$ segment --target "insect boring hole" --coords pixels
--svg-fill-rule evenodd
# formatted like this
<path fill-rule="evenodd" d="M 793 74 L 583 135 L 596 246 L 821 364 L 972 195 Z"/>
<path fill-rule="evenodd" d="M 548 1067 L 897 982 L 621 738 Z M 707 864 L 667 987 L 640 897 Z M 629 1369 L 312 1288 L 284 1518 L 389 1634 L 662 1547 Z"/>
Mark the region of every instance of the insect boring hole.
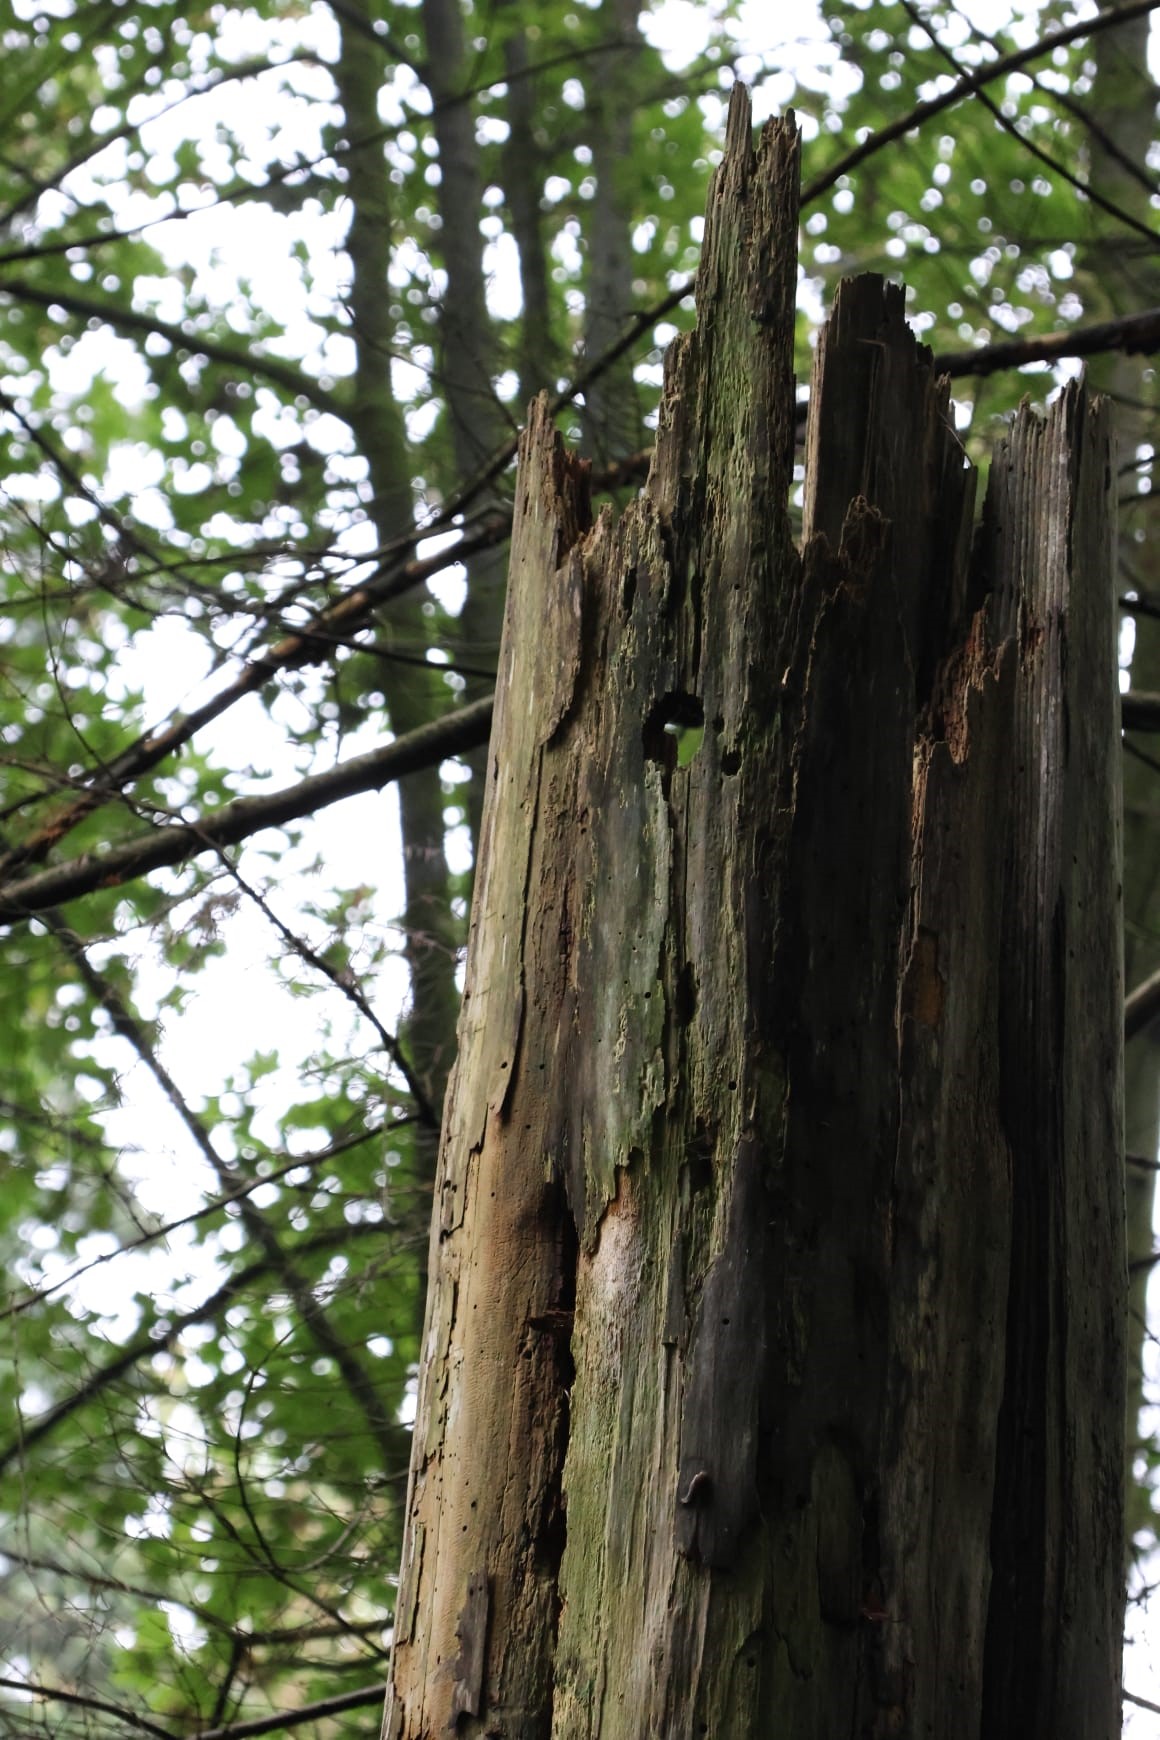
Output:
<path fill-rule="evenodd" d="M 648 759 L 666 768 L 687 767 L 701 748 L 705 733 L 703 705 L 698 698 L 683 691 L 670 691 L 654 704 L 646 717 L 643 728 L 643 747 Z"/>

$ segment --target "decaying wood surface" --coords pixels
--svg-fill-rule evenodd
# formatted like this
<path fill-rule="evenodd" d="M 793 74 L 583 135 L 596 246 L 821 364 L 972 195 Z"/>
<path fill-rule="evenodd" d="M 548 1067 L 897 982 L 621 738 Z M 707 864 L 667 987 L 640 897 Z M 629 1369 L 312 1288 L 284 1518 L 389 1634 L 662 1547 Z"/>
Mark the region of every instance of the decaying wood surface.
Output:
<path fill-rule="evenodd" d="M 994 463 L 981 529 L 972 542 L 974 478 L 954 434 L 947 389 L 904 324 L 902 290 L 871 277 L 843 285 L 818 349 L 808 429 L 802 553 L 791 536 L 798 141 L 792 118 L 767 124 L 753 152 L 747 98 L 736 93 L 708 211 L 696 330 L 669 353 L 654 467 L 638 501 L 590 526 L 584 473 L 536 405 L 521 450 L 512 564 L 458 1060 L 448 1097 L 431 1250 L 431 1281 L 386 1736 L 612 1740 L 869 1735 L 1101 1740 L 1119 1732 L 1123 1326 L 1117 717 L 1111 565 L 1111 440 L 1106 412 L 1069 387 L 1043 422 L 1023 411 Z"/>

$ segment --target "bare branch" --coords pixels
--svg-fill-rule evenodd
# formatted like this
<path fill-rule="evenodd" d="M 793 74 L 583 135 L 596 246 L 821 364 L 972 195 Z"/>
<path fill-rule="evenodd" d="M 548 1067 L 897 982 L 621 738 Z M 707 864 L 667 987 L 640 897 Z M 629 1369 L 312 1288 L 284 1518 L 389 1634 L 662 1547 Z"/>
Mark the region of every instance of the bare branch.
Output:
<path fill-rule="evenodd" d="M 368 1127 L 352 1137 L 330 1144 L 324 1149 L 288 1159 L 283 1164 L 207 1201 L 201 1207 L 120 1244 L 115 1248 L 79 1265 L 48 1286 L 31 1291 L 0 1310 L 0 1321 L 26 1312 L 73 1284 L 91 1270 L 105 1265 L 128 1253 L 155 1243 L 188 1226 L 197 1224 L 249 1196 L 264 1185 L 275 1183 L 295 1170 L 316 1168 L 400 1127 L 417 1121 L 412 1114 L 376 1127 Z M 13 1107 L 10 1112 L 23 1117 L 27 1115 L 25 1108 Z"/>
<path fill-rule="evenodd" d="M 175 1740 L 170 1730 L 163 1728 L 123 1706 L 115 1705 L 99 1699 L 28 1680 L 20 1680 L 0 1676 L 0 1686 L 52 1702 L 63 1703 L 113 1716 L 134 1730 L 155 1736 L 160 1740 Z"/>
<path fill-rule="evenodd" d="M 265 1255 L 238 1271 L 198 1306 L 166 1319 L 169 1327 L 160 1333 L 148 1333 L 136 1338 L 50 1409 L 27 1424 L 20 1421 L 16 1436 L 0 1449 L 0 1474 L 14 1462 L 22 1461 L 29 1451 L 52 1434 L 58 1427 L 136 1365 L 162 1352 L 170 1351 L 185 1329 L 216 1318 L 254 1282 L 277 1270 L 276 1262 Z M 326 1250 L 342 1249 L 357 1239 L 370 1236 L 382 1237 L 382 1228 L 373 1222 L 330 1228 L 299 1243 L 291 1254 L 296 1259 Z M 399 1427 L 400 1463 L 406 1463 L 409 1434 Z"/>
<path fill-rule="evenodd" d="M 391 1417 L 356 1353 L 336 1332 L 317 1293 L 262 1212 L 246 1196 L 238 1202 L 240 1221 L 252 1241 L 260 1248 L 292 1298 L 301 1321 L 323 1354 L 332 1359 L 377 1443 L 383 1459 L 384 1472 L 397 1462 L 406 1434 Z M 41 915 L 96 1000 L 109 1017 L 115 1032 L 131 1046 L 165 1095 L 200 1153 L 225 1190 L 231 1186 L 231 1173 L 214 1146 L 208 1128 L 194 1112 L 148 1038 L 145 1027 L 108 978 L 93 965 L 83 944 L 54 909 Z"/>
<path fill-rule="evenodd" d="M 87 855 L 0 888 L 0 923 L 15 923 L 98 889 L 119 886 L 156 868 L 240 843 L 264 828 L 281 826 L 354 794 L 379 789 L 410 772 L 429 767 L 487 742 L 494 700 L 489 696 L 388 744 L 267 796 L 237 800 L 196 823 L 167 826 L 99 853 Z"/>
<path fill-rule="evenodd" d="M 416 1108 L 416 1121 L 438 1135 L 441 1119 L 421 1086 L 409 1061 L 395 1036 L 388 1031 L 375 1013 L 357 981 L 336 969 L 299 934 L 293 931 L 275 912 L 263 895 L 243 877 L 237 867 L 227 861 L 226 867 L 237 886 L 259 910 L 278 934 L 288 949 L 325 979 L 350 1003 L 377 1034 L 382 1050 L 402 1075 Z"/>
<path fill-rule="evenodd" d="M 1079 101 L 1069 92 L 1061 91 L 1045 83 L 1040 74 L 1030 74 L 1031 82 L 1043 98 L 1077 119 L 1108 158 L 1115 161 L 1120 168 L 1150 195 L 1160 192 L 1160 182 L 1148 174 L 1142 164 L 1125 151 L 1113 137 L 1095 118 L 1089 108 Z M 967 27 L 977 40 L 987 43 L 997 53 L 1001 51 L 998 39 L 984 30 L 957 5 L 952 4 L 951 10 Z"/>
<path fill-rule="evenodd" d="M 345 28 L 350 28 L 376 47 L 387 57 L 407 66 L 421 82 L 427 83 L 428 70 L 425 62 L 407 54 L 406 50 L 382 19 L 376 19 L 373 23 L 348 0 L 328 0 L 329 8 L 339 19 Z"/>
<path fill-rule="evenodd" d="M 376 1656 L 382 1652 L 368 1641 L 385 1627 L 383 1617 L 359 1621 L 341 1616 L 323 1621 L 257 1630 L 235 1628 L 210 1606 L 201 1604 L 172 1589 L 160 1590 L 57 1560 L 20 1554 L 6 1542 L 3 1557 L 27 1573 L 44 1572 L 60 1578 L 65 1584 L 80 1582 L 90 1589 L 136 1597 L 152 1605 L 167 1602 L 185 1609 L 208 1627 L 229 1638 L 251 1651 L 261 1647 L 285 1647 L 337 1637 L 367 1639 L 369 1648 Z"/>
<path fill-rule="evenodd" d="M 1020 132 L 1015 120 L 1008 117 L 988 93 L 980 89 L 976 94 L 1001 129 L 1005 131 L 1030 155 L 1123 226 L 1141 236 L 1154 252 L 1160 245 L 1156 232 L 1133 214 L 1109 199 L 1091 182 L 1085 182 L 1067 165 L 1043 148 L 1032 138 Z M 913 0 L 900 0 L 903 9 L 914 24 L 925 32 L 935 49 L 955 74 L 960 76 L 961 70 L 955 54 L 944 45 L 936 33 L 934 25 L 924 18 Z"/>
<path fill-rule="evenodd" d="M 15 301 L 45 308 L 60 307 L 79 318 L 100 320 L 115 330 L 162 337 L 174 348 L 224 364 L 244 376 L 260 375 L 291 393 L 304 395 L 315 405 L 340 417 L 345 415 L 342 401 L 310 376 L 290 364 L 253 349 L 223 344 L 198 331 L 186 331 L 182 326 L 111 301 L 79 295 L 71 285 L 45 288 L 9 276 L 0 278 L 0 293 Z"/>
<path fill-rule="evenodd" d="M 115 142 L 132 138 L 139 139 L 142 126 L 154 123 L 187 104 L 228 84 L 259 76 L 265 72 L 280 70 L 291 64 L 305 62 L 317 64 L 317 57 L 305 50 L 297 50 L 278 62 L 261 57 L 217 70 L 203 78 L 193 80 L 177 98 L 158 109 L 153 109 L 145 121 L 126 121 L 111 131 L 92 135 L 81 150 L 58 165 L 51 175 L 42 181 L 33 182 L 22 197 L 0 214 L 0 227 L 9 228 L 18 216 L 34 207 L 43 194 L 59 187 L 65 179 Z M 95 40 L 107 26 L 105 20 L 98 20 L 91 33 Z M 120 92 L 122 99 L 129 92 Z"/>
<path fill-rule="evenodd" d="M 291 1729 L 347 1710 L 371 1707 L 382 1702 L 385 1696 L 385 1686 L 379 1684 L 358 1688 L 282 1713 L 198 1731 L 189 1740 L 248 1740 L 252 1737 Z"/>
<path fill-rule="evenodd" d="M 114 759 L 87 790 L 19 847 L 0 856 L 0 876 L 10 876 L 16 869 L 42 860 L 72 827 L 128 784 L 156 766 L 246 695 L 262 690 L 280 671 L 293 669 L 325 657 L 326 647 L 316 639 L 315 630 L 356 627 L 365 622 L 374 607 L 410 589 L 477 549 L 501 541 L 510 528 L 510 509 L 488 515 L 450 551 L 409 562 L 405 557 L 420 534 L 409 534 L 398 542 L 404 558 L 391 564 L 383 563 L 376 572 L 319 612 L 314 621 L 252 660 L 218 694 L 188 714 L 178 714 L 163 729 L 140 738 Z M 474 747 L 486 737 L 486 727 L 482 738 L 473 740 L 462 747 Z M 356 789 L 377 789 L 373 783 Z M 413 766 L 427 765 L 420 759 Z"/>
<path fill-rule="evenodd" d="M 353 1689 L 285 1712 L 192 1732 L 189 1740 L 249 1740 L 255 1736 L 289 1730 L 348 1710 L 371 1707 L 383 1701 L 386 1689 L 381 1682 L 371 1686 Z M 176 1740 L 171 1732 L 126 1708 L 91 1697 L 34 1682 L 0 1677 L 0 1686 L 51 1701 L 72 1705 L 110 1715 L 137 1731 L 155 1736 L 159 1740 Z"/>
<path fill-rule="evenodd" d="M 1153 733 L 1160 732 L 1160 694 L 1143 691 L 1129 691 L 1120 699 L 1123 729 Z"/>
<path fill-rule="evenodd" d="M 1160 971 L 1140 983 L 1125 999 L 1124 1029 L 1126 1041 L 1130 1040 L 1148 1028 L 1160 1011 Z"/>
<path fill-rule="evenodd" d="M 1130 354 L 1154 354 L 1160 350 L 1160 308 L 1153 308 L 1133 315 L 1021 340 L 1004 341 L 969 351 L 942 354 L 935 358 L 936 372 L 954 377 L 989 375 L 1037 361 L 1055 362 L 1114 351 Z"/>
<path fill-rule="evenodd" d="M 472 523 L 454 545 L 432 556 L 409 559 L 416 538 L 432 535 L 430 527 L 394 540 L 377 550 L 378 565 L 371 574 L 318 612 L 305 628 L 296 628 L 269 650 L 248 662 L 234 679 L 200 708 L 174 716 L 166 727 L 135 740 L 81 791 L 81 795 L 19 846 L 0 855 L 0 877 L 11 877 L 17 870 L 42 860 L 79 821 L 137 778 L 150 771 L 244 697 L 261 689 L 281 671 L 325 660 L 335 645 L 352 645 L 350 636 L 364 628 L 373 610 L 434 577 L 475 552 L 499 544 L 510 534 L 511 509 L 499 506 Z M 647 448 L 592 476 L 592 488 L 615 489 L 644 477 L 652 454 Z M 274 609 L 281 609 L 296 596 L 292 591 L 274 602 Z M 36 800 L 24 796 L 20 808 Z"/>
<path fill-rule="evenodd" d="M 1115 7 L 1044 35 L 1028 47 L 1013 51 L 965 75 L 939 96 L 914 106 L 907 114 L 875 132 L 803 188 L 800 206 L 804 209 L 843 177 L 887 146 L 1001 78 L 1056 50 L 1156 10 L 1160 0 L 1132 0 L 1127 4 Z"/>
<path fill-rule="evenodd" d="M 28 438 L 39 450 L 58 475 L 78 497 L 88 502 L 94 509 L 101 522 L 112 532 L 123 551 L 143 555 L 154 563 L 160 561 L 157 553 L 103 501 L 97 492 L 87 484 L 79 471 L 40 427 L 19 410 L 14 400 L 6 393 L 0 391 L 0 407 L 7 411 L 21 427 Z"/>

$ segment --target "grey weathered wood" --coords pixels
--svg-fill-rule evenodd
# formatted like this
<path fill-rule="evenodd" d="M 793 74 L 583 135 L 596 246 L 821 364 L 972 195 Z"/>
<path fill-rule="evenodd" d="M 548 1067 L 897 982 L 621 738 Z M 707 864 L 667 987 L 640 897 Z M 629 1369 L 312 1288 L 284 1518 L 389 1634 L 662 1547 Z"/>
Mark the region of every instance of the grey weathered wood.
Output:
<path fill-rule="evenodd" d="M 560 1486 L 566 1437 L 576 1242 L 552 1150 L 555 1092 L 532 1049 L 557 1011 L 568 895 L 568 855 L 560 849 L 567 797 L 558 787 L 559 736 L 580 670 L 581 567 L 575 545 L 589 523 L 585 466 L 565 455 L 541 406 L 527 429 L 518 481 L 511 571 L 457 1061 L 448 1090 L 432 1225 L 429 1292 L 386 1735 L 485 1732 L 471 1717 L 502 1707 L 505 1735 L 544 1733 L 564 1526 Z"/>
<path fill-rule="evenodd" d="M 386 1732 L 614 1740 L 874 1735 L 1107 1738 L 1118 1731 L 1123 1294 L 1115 682 L 1106 414 L 1071 388 L 1043 424 L 1023 412 L 994 469 L 983 528 L 971 553 L 973 484 L 928 354 L 905 328 L 902 292 L 874 278 L 843 285 L 819 347 L 809 425 L 803 552 L 789 534 L 798 142 L 792 119 L 767 124 L 754 154 L 746 99 L 737 94 L 709 206 L 695 330 L 669 353 L 654 467 L 638 501 L 589 528 L 583 476 L 537 404 L 523 442 L 502 666 L 460 1048 L 445 1119 L 405 1558 Z"/>

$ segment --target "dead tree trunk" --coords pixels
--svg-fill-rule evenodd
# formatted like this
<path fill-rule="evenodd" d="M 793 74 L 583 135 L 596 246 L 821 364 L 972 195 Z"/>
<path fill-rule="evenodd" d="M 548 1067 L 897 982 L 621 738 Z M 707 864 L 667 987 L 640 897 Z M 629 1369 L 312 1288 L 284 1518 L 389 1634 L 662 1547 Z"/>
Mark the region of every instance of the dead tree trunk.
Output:
<path fill-rule="evenodd" d="M 670 352 L 654 470 L 638 502 L 590 528 L 583 466 L 564 452 L 541 403 L 523 440 L 503 653 L 459 1052 L 445 1122 L 432 1245 L 430 1296 L 386 1734 L 613 1740 L 878 1735 L 1098 1740 L 1119 1732 L 1124 1322 L 1117 694 L 1111 597 L 1110 438 L 1105 411 L 1069 388 L 1044 422 L 1022 412 L 995 464 L 972 559 L 973 476 L 953 433 L 946 390 L 904 324 L 902 291 L 873 278 L 843 285 L 818 351 L 808 439 L 803 553 L 790 538 L 798 140 L 792 120 L 768 124 L 753 154 L 747 99 L 737 94 L 709 207 L 695 331 Z"/>

